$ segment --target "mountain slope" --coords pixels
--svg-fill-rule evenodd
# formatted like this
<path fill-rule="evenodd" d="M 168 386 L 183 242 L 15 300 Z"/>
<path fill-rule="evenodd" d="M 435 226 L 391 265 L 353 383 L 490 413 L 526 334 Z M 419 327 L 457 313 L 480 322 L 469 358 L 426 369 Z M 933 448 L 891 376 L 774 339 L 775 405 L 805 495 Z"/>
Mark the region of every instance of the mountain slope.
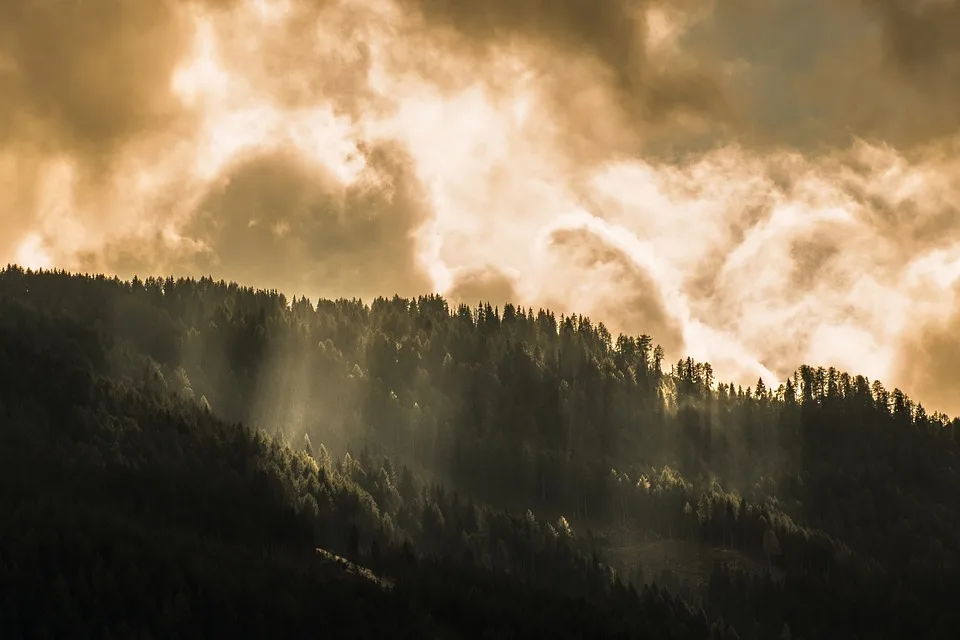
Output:
<path fill-rule="evenodd" d="M 958 560 L 958 424 L 862 377 L 804 366 L 779 390 L 718 384 L 709 365 L 683 360 L 668 368 L 650 337 L 616 337 L 584 318 L 557 318 L 548 311 L 450 307 L 441 299 L 309 302 L 208 280 L 120 280 L 9 268 L 0 274 L 0 409 L 5 505 L 24 524 L 2 532 L 3 563 L 35 588 L 20 591 L 8 580 L 0 608 L 11 635 L 31 636 L 46 623 L 126 636 L 130 630 L 243 629 L 281 636 L 316 628 L 476 638 L 485 632 L 644 637 L 705 637 L 712 632 L 778 638 L 787 624 L 794 637 L 907 637 L 960 629 L 950 604 Z M 318 559 L 317 547 L 348 560 L 348 568 Z M 357 575 L 367 570 L 395 585 L 392 590 Z M 146 579 L 140 566 L 158 567 L 158 579 Z M 65 610 L 47 623 L 43 607 Z"/>

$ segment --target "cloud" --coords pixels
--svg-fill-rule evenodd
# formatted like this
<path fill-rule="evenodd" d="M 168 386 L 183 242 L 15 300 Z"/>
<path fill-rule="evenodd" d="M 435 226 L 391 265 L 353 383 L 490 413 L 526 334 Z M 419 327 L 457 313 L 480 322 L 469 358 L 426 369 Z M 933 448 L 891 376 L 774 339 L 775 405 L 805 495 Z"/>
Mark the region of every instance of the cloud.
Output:
<path fill-rule="evenodd" d="M 25 0 L 0 6 L 0 59 L 5 61 L 0 79 L 0 140 L 83 155 L 91 165 L 106 161 L 126 140 L 167 125 L 180 114 L 180 107 L 167 88 L 168 79 L 190 37 L 172 2 L 139 4 L 112 0 L 96 0 L 92 2 L 52 2 L 45 0 Z"/>
<path fill-rule="evenodd" d="M 186 107 L 170 89 L 170 78 L 191 44 L 192 34 L 188 8 L 201 7 L 211 11 L 226 10 L 238 3 L 227 0 L 166 0 L 144 3 L 110 0 L 66 1 L 26 0 L 0 3 L 0 183 L 16 185 L 0 197 L 0 218 L 6 242 L 0 241 L 0 251 L 17 254 L 17 244 L 25 237 L 36 245 L 35 255 L 43 255 L 66 267 L 74 265 L 73 253 L 92 250 L 105 235 L 129 233 L 142 222 L 132 220 L 141 211 L 126 209 L 139 194 L 131 193 L 131 182 L 157 158 L 173 155 L 180 143 L 196 132 L 198 113 Z"/>
<path fill-rule="evenodd" d="M 685 22 L 698 16 L 697 3 L 653 0 L 613 0 L 599 3 L 588 0 L 566 0 L 549 4 L 536 0 L 497 0 L 481 3 L 464 0 L 400 0 L 400 5 L 414 11 L 424 19 L 428 34 L 455 34 L 453 49 L 485 62 L 504 53 L 520 54 L 537 75 L 554 116 L 560 118 L 572 139 L 566 146 L 579 154 L 598 154 L 596 147 L 628 154 L 644 140 L 668 128 L 674 137 L 694 138 L 706 128 L 712 131 L 727 124 L 734 117 L 723 90 L 722 81 L 710 59 L 685 57 L 668 44 L 685 26 Z M 612 126 L 598 127 L 597 119 L 606 119 Z M 677 147 L 676 139 L 666 146 Z"/>
<path fill-rule="evenodd" d="M 960 304 L 954 302 L 953 312 L 946 318 L 932 320 L 913 327 L 898 344 L 894 362 L 894 377 L 900 386 L 913 396 L 916 401 L 922 402 L 928 411 L 948 411 L 952 415 L 960 415 L 960 376 L 957 372 L 960 361 L 960 341 L 956 340 L 960 332 Z"/>
<path fill-rule="evenodd" d="M 408 159 L 401 149 L 385 144 L 364 150 L 366 165 L 353 184 L 343 185 L 326 167 L 312 163 L 292 151 L 278 151 L 239 160 L 204 196 L 189 224 L 180 233 L 204 250 L 191 256 L 177 270 L 239 280 L 250 285 L 334 297 L 413 296 L 430 292 L 433 287 L 419 265 L 414 235 L 430 212 L 422 191 L 411 171 Z"/>
<path fill-rule="evenodd" d="M 956 96 L 957 87 L 940 84 L 941 80 L 955 79 L 960 71 L 960 41 L 957 37 L 960 33 L 960 7 L 955 0 L 864 0 L 865 6 L 879 16 L 883 30 L 886 61 L 910 80 L 935 84 L 937 88 L 951 92 Z"/>
<path fill-rule="evenodd" d="M 454 302 L 467 304 L 473 306 L 481 302 L 488 303 L 501 307 L 506 303 L 512 303 L 516 304 L 519 298 L 515 287 L 516 275 L 507 273 L 494 266 L 489 265 L 484 267 L 464 269 L 457 273 L 450 288 L 446 291 L 446 297 Z"/>
<path fill-rule="evenodd" d="M 226 75 L 244 78 L 247 91 L 261 96 L 279 108 L 297 109 L 314 107 L 320 101 L 329 102 L 338 113 L 356 119 L 380 109 L 388 109 L 391 103 L 377 94 L 371 86 L 371 74 L 375 71 L 371 45 L 381 33 L 390 28 L 385 22 L 389 17 L 373 3 L 355 3 L 332 0 L 264 1 L 254 4 L 258 10 L 213 15 L 211 23 L 215 32 L 232 34 L 218 41 L 219 60 Z"/>
<path fill-rule="evenodd" d="M 904 363 L 905 371 L 900 378 L 902 387 L 921 391 L 921 395 L 914 395 L 913 398 L 923 404 L 928 411 L 946 411 L 951 416 L 958 416 L 957 391 L 960 381 L 957 377 L 944 372 L 950 372 L 960 357 L 954 337 L 960 327 L 960 323 L 956 323 L 948 330 L 927 334 L 924 339 L 915 343 L 903 357 L 912 360 Z"/>
<path fill-rule="evenodd" d="M 928 143 L 955 132 L 960 124 L 960 64 L 957 56 L 960 31 L 960 7 L 951 0 L 863 0 L 856 2 L 838 2 L 831 0 L 735 0 L 714 3 L 709 17 L 696 23 L 684 36 L 684 46 L 697 58 L 712 57 L 727 71 L 726 94 L 739 115 L 736 139 L 742 144 L 760 147 L 793 147 L 812 153 L 849 145 L 856 137 L 904 148 Z"/>
<path fill-rule="evenodd" d="M 189 35 L 181 29 L 170 3 L 160 2 L 137 5 L 107 0 L 85 3 L 26 0 L 0 4 L 0 156 L 7 156 L 0 164 L 0 182 L 16 185 L 13 193 L 0 196 L 0 219 L 9 242 L 14 243 L 35 224 L 44 195 L 41 174 L 54 155 L 80 157 L 78 181 L 105 181 L 119 148 L 129 140 L 170 124 L 182 114 L 166 89 L 166 79 Z M 11 251 L 11 247 L 0 242 L 0 248 Z"/>
<path fill-rule="evenodd" d="M 651 334 L 670 356 L 679 358 L 683 351 L 682 322 L 669 311 L 657 281 L 635 260 L 627 252 L 588 228 L 558 228 L 549 234 L 548 247 L 553 256 L 556 281 L 544 293 L 548 299 L 555 298 L 554 306 L 568 313 L 576 313 L 587 309 L 614 331 L 634 335 Z"/>
<path fill-rule="evenodd" d="M 960 360 L 960 343 L 956 338 L 960 329 L 960 244 L 954 244 L 951 248 L 932 251 L 912 261 L 904 275 L 905 284 L 913 291 L 924 308 L 923 317 L 902 334 L 896 342 L 892 365 L 893 381 L 923 404 L 929 412 L 937 410 L 960 416 L 960 377 L 957 365 Z"/>

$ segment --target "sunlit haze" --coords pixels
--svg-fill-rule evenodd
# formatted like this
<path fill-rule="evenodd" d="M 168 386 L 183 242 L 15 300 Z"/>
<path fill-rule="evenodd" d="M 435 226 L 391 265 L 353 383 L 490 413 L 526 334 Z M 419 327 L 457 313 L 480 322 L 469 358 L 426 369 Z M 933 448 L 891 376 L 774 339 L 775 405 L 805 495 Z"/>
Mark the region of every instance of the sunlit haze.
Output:
<path fill-rule="evenodd" d="M 316 298 L 441 293 L 457 301 L 521 304 L 589 315 L 616 331 L 651 334 L 673 359 L 688 355 L 711 362 L 721 379 L 747 384 L 782 381 L 801 363 L 836 367 L 899 386 L 933 410 L 960 414 L 957 361 L 960 351 L 960 84 L 960 4 L 909 0 L 489 0 L 88 0 L 18 0 L 0 3 L 0 262 L 131 275 L 207 275 Z"/>

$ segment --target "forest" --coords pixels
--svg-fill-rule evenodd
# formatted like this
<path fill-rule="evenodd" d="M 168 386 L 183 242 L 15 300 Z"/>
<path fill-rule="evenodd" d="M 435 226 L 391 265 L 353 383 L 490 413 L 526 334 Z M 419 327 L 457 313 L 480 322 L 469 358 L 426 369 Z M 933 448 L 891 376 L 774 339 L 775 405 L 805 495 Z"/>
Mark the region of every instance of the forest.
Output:
<path fill-rule="evenodd" d="M 120 278 L 6 267 L 0 275 L 0 638 L 294 637 L 305 633 L 335 637 L 460 638 L 954 638 L 960 636 L 960 422 L 865 377 L 829 368 L 802 366 L 779 388 L 729 384 L 707 362 L 667 361 L 653 336 L 615 336 L 599 321 L 532 308 L 452 305 L 440 297 L 314 301 L 210 279 Z"/>

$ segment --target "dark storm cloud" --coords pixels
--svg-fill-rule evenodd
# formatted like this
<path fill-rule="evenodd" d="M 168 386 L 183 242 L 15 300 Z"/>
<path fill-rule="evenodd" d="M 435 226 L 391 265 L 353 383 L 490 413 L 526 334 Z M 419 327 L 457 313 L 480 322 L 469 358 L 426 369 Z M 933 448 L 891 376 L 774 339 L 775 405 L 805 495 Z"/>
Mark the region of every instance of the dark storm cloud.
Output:
<path fill-rule="evenodd" d="M 489 0 L 398 0 L 402 8 L 421 17 L 431 30 L 450 32 L 454 37 L 429 41 L 430 48 L 440 46 L 483 53 L 495 46 L 528 46 L 557 99 L 555 106 L 584 131 L 597 127 L 597 119 L 620 120 L 624 141 L 638 134 L 646 146 L 662 150 L 676 148 L 678 139 L 705 147 L 735 138 L 745 144 L 795 145 L 804 148 L 845 143 L 854 134 L 904 145 L 954 132 L 960 124 L 960 7 L 952 0 L 727 0 L 704 12 L 698 2 L 670 3 L 653 0 Z M 88 0 L 20 0 L 0 4 L 0 144 L 26 143 L 85 157 L 85 167 L 105 166 L 125 141 L 167 128 L 185 116 L 169 89 L 170 75 L 187 50 L 192 33 L 183 8 L 195 4 L 221 9 L 238 3 L 233 0 Z M 257 77 L 258 88 L 290 107 L 312 102 L 321 94 L 335 97 L 340 108 L 358 115 L 373 98 L 366 81 L 371 62 L 369 44 L 362 35 L 370 14 L 363 5 L 295 1 L 293 11 L 255 43 L 235 33 L 222 40 L 227 66 Z M 679 43 L 685 55 L 675 61 L 652 60 L 647 50 L 647 10 L 652 7 L 699 14 Z M 603 113 L 586 93 L 606 75 L 622 114 Z M 343 47 L 318 47 L 318 19 L 321 15 L 342 34 L 355 33 Z M 694 128 L 667 122 L 678 113 L 696 114 L 702 121 Z M 589 58 L 600 64 L 592 73 L 569 62 Z"/>
<path fill-rule="evenodd" d="M 401 4 L 419 11 L 428 22 L 452 28 L 478 47 L 494 44 L 507 44 L 512 40 L 532 40 L 564 50 L 570 50 L 596 56 L 613 72 L 625 87 L 638 80 L 644 61 L 642 29 L 643 17 L 640 11 L 645 3 L 633 3 L 617 0 L 598 2 L 591 0 L 565 0 L 558 2 L 543 2 L 539 0 L 492 0 L 484 3 L 467 0 L 401 0 Z"/>
<path fill-rule="evenodd" d="M 960 415 L 960 339 L 960 304 L 955 303 L 953 313 L 946 319 L 915 327 L 902 338 L 895 354 L 894 363 L 894 378 L 899 386 L 917 401 L 922 402 L 929 412 L 938 411 L 947 412 L 951 417 Z M 960 295 L 960 285 L 953 292 Z"/>
<path fill-rule="evenodd" d="M 419 13 L 431 30 L 456 34 L 444 45 L 465 50 L 483 58 L 495 48 L 527 48 L 527 58 L 540 71 L 552 112 L 570 130 L 569 151 L 596 161 L 604 153 L 627 154 L 641 150 L 661 158 L 677 157 L 734 141 L 749 148 L 792 148 L 818 153 L 845 146 L 858 137 L 907 148 L 955 134 L 960 125 L 960 4 L 946 0 L 723 0 L 706 9 L 699 3 L 668 3 L 655 0 L 563 0 L 552 2 L 533 0 L 401 0 L 402 5 Z M 677 23 L 677 55 L 663 56 L 648 52 L 648 10 L 667 10 Z M 599 64 L 584 66 L 585 59 Z"/>
<path fill-rule="evenodd" d="M 712 16 L 696 24 L 683 38 L 683 46 L 699 59 L 711 57 L 730 70 L 724 86 L 738 117 L 737 141 L 747 146 L 794 147 L 811 153 L 848 145 L 855 137 L 886 142 L 903 149 L 955 134 L 960 124 L 960 6 L 951 0 L 858 0 L 731 0 L 716 3 Z"/>
<path fill-rule="evenodd" d="M 88 161 L 106 160 L 125 142 L 164 127 L 180 116 L 180 106 L 170 91 L 170 76 L 189 45 L 191 33 L 182 8 L 193 3 L 215 8 L 233 5 L 230 0 L 156 0 L 148 3 L 131 0 L 13 0 L 0 3 L 0 144 L 29 144 L 82 156 Z"/>
<path fill-rule="evenodd" d="M 431 286 L 417 263 L 413 234 L 429 213 L 420 185 L 411 173 L 408 159 L 401 150 L 386 145 L 373 147 L 364 154 L 368 163 L 356 185 L 343 186 L 322 168 L 308 163 L 292 153 L 278 152 L 243 160 L 228 171 L 222 183 L 210 190 L 183 235 L 208 247 L 187 269 L 260 286 L 327 297 L 391 295 L 415 295 L 429 292 Z"/>
<path fill-rule="evenodd" d="M 122 150 L 130 144 L 143 142 L 158 134 L 190 131 L 190 117 L 170 90 L 171 74 L 189 47 L 192 33 L 183 8 L 190 4 L 202 4 L 209 8 L 229 7 L 229 0 L 154 0 L 146 3 L 132 0 L 7 0 L 0 2 L 0 154 L 7 153 L 19 159 L 14 171 L 3 174 L 16 182 L 15 196 L 0 212 L 3 233 L 14 242 L 36 222 L 41 172 L 51 159 L 69 159 L 75 169 L 75 196 L 81 198 L 109 185 Z M 79 213 L 70 214 L 79 222 Z"/>
<path fill-rule="evenodd" d="M 538 68 L 553 103 L 553 107 L 571 128 L 571 136 L 584 136 L 584 131 L 597 126 L 597 118 L 621 119 L 625 134 L 636 134 L 648 124 L 664 125 L 676 114 L 691 114 L 724 124 L 733 117 L 710 59 L 687 61 L 665 65 L 660 60 L 650 61 L 647 50 L 647 10 L 654 6 L 669 6 L 674 9 L 693 3 L 666 3 L 653 0 L 562 0 L 555 2 L 536 0 L 494 0 L 487 2 L 468 0 L 400 0 L 400 4 L 419 12 L 431 28 L 456 32 L 461 48 L 483 56 L 496 47 L 526 49 L 528 61 Z M 594 59 L 599 65 L 583 67 L 575 62 Z M 610 96 L 597 97 L 597 87 L 610 89 Z M 609 101 L 615 113 L 598 104 Z M 684 135 L 682 131 L 672 128 L 676 135 Z"/>
<path fill-rule="evenodd" d="M 926 82 L 937 85 L 939 89 L 956 92 L 957 86 L 940 85 L 940 81 L 960 81 L 960 5 L 954 0 L 862 0 L 868 9 L 880 16 L 884 38 L 883 43 L 888 62 L 913 81 Z"/>
<path fill-rule="evenodd" d="M 458 303 L 463 303 L 473 306 L 480 302 L 488 302 L 494 305 L 502 305 L 508 302 L 517 304 L 518 298 L 515 286 L 516 282 L 514 278 L 494 266 L 489 266 L 480 268 L 468 269 L 456 274 L 453 284 L 445 296 L 452 301 Z"/>

